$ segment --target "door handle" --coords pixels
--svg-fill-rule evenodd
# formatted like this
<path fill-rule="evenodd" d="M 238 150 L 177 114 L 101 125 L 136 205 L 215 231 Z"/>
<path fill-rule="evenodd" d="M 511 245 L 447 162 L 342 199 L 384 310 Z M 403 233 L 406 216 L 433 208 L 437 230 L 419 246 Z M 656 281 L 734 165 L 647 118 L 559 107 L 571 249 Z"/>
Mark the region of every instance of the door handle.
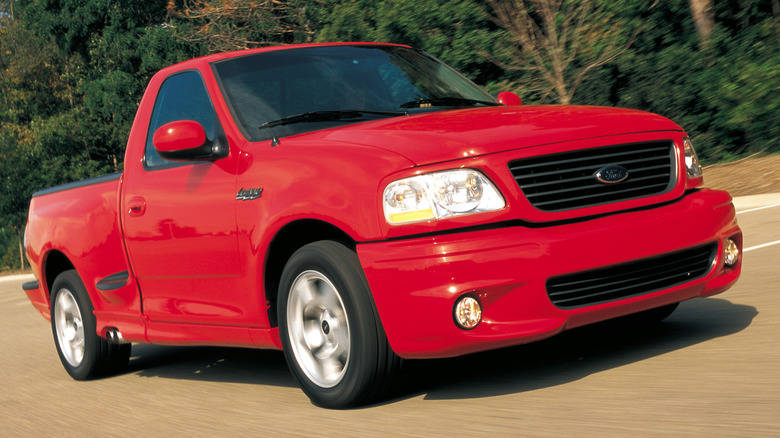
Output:
<path fill-rule="evenodd" d="M 141 216 L 145 213 L 146 205 L 145 199 L 141 197 L 134 197 L 129 200 L 128 205 L 128 214 L 131 216 Z"/>

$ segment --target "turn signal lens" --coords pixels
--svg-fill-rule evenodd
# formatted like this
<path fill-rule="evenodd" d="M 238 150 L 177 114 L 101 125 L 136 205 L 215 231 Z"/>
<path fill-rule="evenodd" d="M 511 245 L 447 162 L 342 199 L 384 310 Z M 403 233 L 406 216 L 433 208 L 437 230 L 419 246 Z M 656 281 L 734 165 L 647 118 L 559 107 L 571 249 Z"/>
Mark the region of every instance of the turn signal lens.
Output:
<path fill-rule="evenodd" d="M 703 170 L 693 146 L 691 141 L 687 136 L 684 140 L 684 147 L 685 161 L 687 172 L 688 177 L 693 178 L 698 178 L 703 176 Z"/>
<path fill-rule="evenodd" d="M 730 267 L 737 263 L 739 256 L 739 249 L 736 243 L 732 240 L 728 239 L 724 248 L 724 261 L 726 265 Z"/>
<path fill-rule="evenodd" d="M 386 218 L 389 223 L 401 223 L 425 220 L 434 218 L 434 214 L 424 188 L 420 181 L 414 178 L 410 178 L 389 185 L 384 191 L 383 202 Z"/>
<path fill-rule="evenodd" d="M 500 210 L 505 206 L 504 200 L 495 187 L 482 173 L 468 168 L 420 175 L 396 181 L 386 187 L 383 194 L 383 207 L 386 220 L 391 224 L 397 224 L 435 219 L 439 219 L 475 213 Z"/>
<path fill-rule="evenodd" d="M 474 329 L 481 322 L 482 314 L 482 310 L 480 304 L 474 297 L 468 296 L 463 296 L 456 303 L 453 312 L 455 321 L 460 328 L 467 330 Z"/>

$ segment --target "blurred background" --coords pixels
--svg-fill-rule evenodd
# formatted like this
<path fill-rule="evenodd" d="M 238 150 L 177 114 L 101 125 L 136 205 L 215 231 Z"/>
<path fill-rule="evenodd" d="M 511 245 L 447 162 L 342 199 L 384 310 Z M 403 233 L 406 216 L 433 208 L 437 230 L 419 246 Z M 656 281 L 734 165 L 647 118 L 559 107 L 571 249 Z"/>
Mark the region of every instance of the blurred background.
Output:
<path fill-rule="evenodd" d="M 288 1 L 214 0 L 0 0 L 0 272 L 24 268 L 19 248 L 31 193 L 49 186 L 122 170 L 124 149 L 136 109 L 148 80 L 157 70 L 182 60 L 211 53 L 280 44 L 334 41 L 376 41 L 409 44 L 443 60 L 492 93 L 514 91 L 528 104 L 579 104 L 617 106 L 647 110 L 671 118 L 689 132 L 705 165 L 755 154 L 780 153 L 780 0 L 292 0 Z"/>

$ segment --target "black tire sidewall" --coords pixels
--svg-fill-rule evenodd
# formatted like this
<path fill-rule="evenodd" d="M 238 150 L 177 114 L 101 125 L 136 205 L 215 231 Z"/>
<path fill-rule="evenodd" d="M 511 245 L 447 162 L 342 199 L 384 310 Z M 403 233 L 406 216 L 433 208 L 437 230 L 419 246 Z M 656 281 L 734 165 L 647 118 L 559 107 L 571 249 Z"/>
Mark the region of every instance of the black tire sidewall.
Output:
<path fill-rule="evenodd" d="M 96 322 L 91 301 L 81 280 L 75 270 L 69 270 L 58 275 L 53 283 L 50 308 L 51 314 L 51 325 L 57 352 L 66 371 L 76 380 L 86 380 L 95 376 L 98 366 L 99 342 L 103 340 L 96 335 Z M 81 315 L 84 333 L 84 355 L 80 365 L 76 367 L 72 366 L 65 358 L 61 350 L 57 332 L 54 308 L 58 295 L 64 289 L 70 290 L 78 305 Z"/>
<path fill-rule="evenodd" d="M 377 324 L 367 283 L 355 253 L 339 243 L 330 241 L 322 241 L 304 246 L 292 256 L 285 267 L 280 283 L 278 306 L 278 313 L 281 339 L 285 356 L 291 371 L 305 393 L 318 405 L 331 408 L 343 408 L 359 404 L 367 399 L 370 395 L 377 368 L 378 347 Z M 292 348 L 287 327 L 287 305 L 291 286 L 299 274 L 309 270 L 316 271 L 323 275 L 331 282 L 338 292 L 346 311 L 350 329 L 350 357 L 345 375 L 339 383 L 331 388 L 324 388 L 311 381 L 301 369 Z"/>

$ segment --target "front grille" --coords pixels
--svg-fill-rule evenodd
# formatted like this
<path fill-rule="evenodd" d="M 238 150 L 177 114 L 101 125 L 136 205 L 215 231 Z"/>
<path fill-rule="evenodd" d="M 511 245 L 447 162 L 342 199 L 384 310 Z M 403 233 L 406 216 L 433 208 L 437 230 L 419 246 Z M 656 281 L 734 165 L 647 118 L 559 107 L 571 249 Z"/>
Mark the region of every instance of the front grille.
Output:
<path fill-rule="evenodd" d="M 605 268 L 552 278 L 547 281 L 547 293 L 553 304 L 562 309 L 571 309 L 618 300 L 662 290 L 700 278 L 708 273 L 717 249 L 717 243 L 648 259 Z"/>
<path fill-rule="evenodd" d="M 671 189 L 676 182 L 674 143 L 670 141 L 657 141 L 589 149 L 518 160 L 509 163 L 509 168 L 525 196 L 535 208 L 545 211 L 563 211 L 661 194 Z M 620 166 L 628 170 L 628 177 L 623 183 L 605 184 L 596 179 L 595 175 L 600 169 L 614 165 Z"/>

